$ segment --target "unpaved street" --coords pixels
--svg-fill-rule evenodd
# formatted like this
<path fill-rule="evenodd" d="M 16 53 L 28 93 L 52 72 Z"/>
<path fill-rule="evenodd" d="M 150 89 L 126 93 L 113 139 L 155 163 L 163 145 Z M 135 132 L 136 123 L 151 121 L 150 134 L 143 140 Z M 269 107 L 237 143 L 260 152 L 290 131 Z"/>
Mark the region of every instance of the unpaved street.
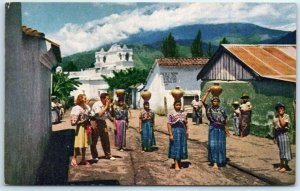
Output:
<path fill-rule="evenodd" d="M 84 184 L 91 185 L 258 185 L 293 184 L 295 180 L 295 158 L 291 161 L 290 166 L 292 170 L 285 173 L 274 172 L 273 168 L 278 162 L 278 148 L 268 139 L 251 136 L 243 138 L 232 136 L 227 139 L 227 155 L 229 162 L 227 166 L 222 168 L 217 172 L 213 171 L 207 160 L 207 124 L 203 124 L 198 126 L 192 124 L 191 119 L 189 119 L 190 136 L 189 135 L 188 146 L 189 159 L 183 161 L 184 168 L 179 172 L 175 172 L 172 160 L 167 157 L 169 143 L 166 125 L 166 117 L 156 116 L 156 129 L 155 134 L 157 145 L 154 151 L 142 153 L 140 147 L 140 136 L 137 131 L 139 110 L 132 110 L 130 120 L 130 126 L 127 132 L 127 150 L 123 152 L 116 150 L 113 143 L 114 138 L 112 124 L 109 123 L 110 129 L 110 137 L 112 153 L 116 160 L 112 161 L 104 159 L 104 155 L 101 147 L 100 140 L 97 146 L 101 158 L 98 163 L 94 163 L 90 166 L 80 166 L 76 168 L 69 167 L 69 183 L 72 185 Z M 70 128 L 68 118 L 65 123 L 54 125 L 53 130 L 55 131 L 66 128 Z M 91 158 L 90 151 L 88 148 L 87 153 L 87 159 Z M 292 147 L 293 156 L 295 156 L 295 144 Z"/>

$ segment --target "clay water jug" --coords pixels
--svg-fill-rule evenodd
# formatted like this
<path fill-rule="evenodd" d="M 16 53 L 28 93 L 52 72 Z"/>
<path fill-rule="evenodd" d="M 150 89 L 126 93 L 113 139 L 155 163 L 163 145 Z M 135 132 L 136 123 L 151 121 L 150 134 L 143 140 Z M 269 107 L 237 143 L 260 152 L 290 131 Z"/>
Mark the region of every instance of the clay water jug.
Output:
<path fill-rule="evenodd" d="M 171 92 L 171 96 L 172 95 L 175 101 L 180 100 L 184 93 L 183 90 L 181 90 L 179 86 L 176 86 L 175 89 L 174 88 Z"/>
<path fill-rule="evenodd" d="M 141 93 L 141 97 L 145 100 L 143 101 L 149 101 L 151 97 L 151 92 L 146 89 Z"/>
<path fill-rule="evenodd" d="M 124 96 L 125 92 L 125 90 L 123 89 L 117 89 L 116 92 L 117 97 L 119 98 Z"/>
<path fill-rule="evenodd" d="M 214 83 L 214 85 L 210 87 L 211 93 L 214 97 L 218 97 L 222 92 L 223 90 L 221 86 L 220 87 L 219 83 Z"/>

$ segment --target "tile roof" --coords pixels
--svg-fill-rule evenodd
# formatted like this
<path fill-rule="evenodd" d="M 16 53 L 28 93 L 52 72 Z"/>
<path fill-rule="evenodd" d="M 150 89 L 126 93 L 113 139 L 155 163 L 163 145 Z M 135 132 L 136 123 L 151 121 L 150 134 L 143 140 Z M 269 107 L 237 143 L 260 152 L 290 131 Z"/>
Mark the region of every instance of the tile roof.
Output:
<path fill-rule="evenodd" d="M 161 59 L 156 59 L 155 62 L 156 63 L 160 65 L 167 66 L 181 66 L 198 65 L 205 65 L 208 61 L 210 59 L 204 58 L 159 58 Z"/>
<path fill-rule="evenodd" d="M 51 40 L 45 37 L 45 34 L 34 29 L 28 27 L 24 25 L 22 26 L 22 30 L 26 35 L 38 37 L 42 38 L 50 43 L 52 44 L 50 45 L 53 45 L 57 47 L 59 47 L 59 45 Z"/>
<path fill-rule="evenodd" d="M 288 81 L 296 82 L 296 45 L 248 45 L 226 44 L 221 45 L 250 68 L 261 76 L 263 77 Z"/>
<path fill-rule="evenodd" d="M 36 30 L 23 25 L 22 27 L 22 31 L 27 35 L 39 37 L 44 37 L 45 36 L 44 33 L 40 32 Z"/>

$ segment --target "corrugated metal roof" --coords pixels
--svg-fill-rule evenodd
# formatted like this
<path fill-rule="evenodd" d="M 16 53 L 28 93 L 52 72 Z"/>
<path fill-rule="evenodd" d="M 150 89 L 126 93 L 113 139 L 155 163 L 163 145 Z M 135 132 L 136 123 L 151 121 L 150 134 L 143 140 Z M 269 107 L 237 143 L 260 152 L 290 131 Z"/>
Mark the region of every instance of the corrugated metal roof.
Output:
<path fill-rule="evenodd" d="M 296 82 L 296 46 L 290 45 L 249 45 L 225 44 L 221 46 L 223 46 L 231 53 L 250 68 L 263 77 L 295 82 Z"/>
<path fill-rule="evenodd" d="M 161 59 L 156 59 L 155 62 L 156 63 L 160 65 L 167 66 L 181 66 L 198 65 L 205 65 L 208 61 L 210 59 L 204 58 L 159 58 Z"/>

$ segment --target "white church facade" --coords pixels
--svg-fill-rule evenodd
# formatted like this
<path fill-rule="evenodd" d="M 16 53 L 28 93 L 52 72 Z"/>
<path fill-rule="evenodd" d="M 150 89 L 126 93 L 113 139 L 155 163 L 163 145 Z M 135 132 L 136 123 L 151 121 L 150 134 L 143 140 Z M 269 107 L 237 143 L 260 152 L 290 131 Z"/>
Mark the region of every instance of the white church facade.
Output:
<path fill-rule="evenodd" d="M 98 100 L 100 93 L 107 92 L 109 87 L 107 83 L 106 83 L 101 75 L 104 75 L 109 77 L 113 77 L 113 71 L 118 71 L 134 67 L 133 66 L 133 60 L 132 58 L 133 54 L 133 50 L 129 48 L 125 45 L 121 46 L 117 44 L 113 44 L 108 51 L 104 51 L 103 47 L 99 52 L 95 52 L 95 61 L 94 68 L 90 68 L 83 70 L 79 71 L 69 72 L 69 78 L 79 78 L 79 80 L 82 84 L 76 90 L 71 92 L 71 96 L 77 97 L 78 94 L 84 93 L 87 95 L 88 99 L 93 98 Z"/>
<path fill-rule="evenodd" d="M 161 111 L 166 109 L 169 111 L 173 109 L 173 102 L 174 100 L 170 92 L 177 86 L 181 86 L 180 87 L 185 93 L 182 99 L 183 105 L 189 108 L 192 101 L 195 95 L 201 95 L 200 88 L 201 82 L 197 81 L 197 75 L 199 72 L 208 61 L 210 59 L 202 58 L 162 58 L 160 59 L 156 59 L 149 74 L 147 78 L 146 83 L 143 89 L 149 90 L 152 94 L 150 101 L 149 99 L 150 107 L 155 111 Z M 142 108 L 143 106 L 143 100 L 137 96 L 137 105 Z M 144 91 L 140 89 L 139 91 Z M 167 108 L 164 107 L 167 106 Z"/>

